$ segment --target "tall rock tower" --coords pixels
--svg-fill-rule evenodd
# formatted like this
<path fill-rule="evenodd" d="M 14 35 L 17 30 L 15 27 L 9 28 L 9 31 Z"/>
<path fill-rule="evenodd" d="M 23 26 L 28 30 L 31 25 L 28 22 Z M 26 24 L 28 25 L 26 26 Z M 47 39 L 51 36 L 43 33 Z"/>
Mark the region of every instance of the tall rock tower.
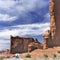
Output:
<path fill-rule="evenodd" d="M 60 0 L 51 0 L 50 3 L 50 29 L 52 37 L 52 39 L 55 47 L 56 46 L 60 46 Z"/>

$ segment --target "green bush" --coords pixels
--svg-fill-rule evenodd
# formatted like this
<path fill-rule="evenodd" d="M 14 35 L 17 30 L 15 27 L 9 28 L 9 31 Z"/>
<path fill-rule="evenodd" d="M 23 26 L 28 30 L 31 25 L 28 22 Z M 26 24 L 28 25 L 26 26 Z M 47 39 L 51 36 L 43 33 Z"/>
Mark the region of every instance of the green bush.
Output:
<path fill-rule="evenodd" d="M 3 57 L 0 57 L 0 60 L 3 60 Z"/>
<path fill-rule="evenodd" d="M 28 54 L 24 57 L 27 58 L 31 58 L 31 56 L 32 55 Z"/>

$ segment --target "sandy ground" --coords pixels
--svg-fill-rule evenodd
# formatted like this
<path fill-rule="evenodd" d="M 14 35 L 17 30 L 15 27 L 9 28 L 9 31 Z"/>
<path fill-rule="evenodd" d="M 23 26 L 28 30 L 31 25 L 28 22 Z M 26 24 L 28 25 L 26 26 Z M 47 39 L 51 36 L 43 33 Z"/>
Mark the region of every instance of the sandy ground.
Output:
<path fill-rule="evenodd" d="M 58 50 L 60 53 L 60 47 L 53 47 L 55 48 L 50 48 L 42 50 L 43 49 L 37 49 L 31 52 L 29 52 L 29 53 L 31 56 L 32 57 L 39 57 L 37 58 L 42 57 L 45 55 L 48 55 L 48 57 L 53 57 L 56 53 L 56 55 L 60 54 L 59 52 L 58 54 Z M 11 57 L 10 58 L 15 57 L 15 55 L 13 54 L 3 54 L 2 57 L 7 58 Z M 24 58 L 28 53 L 23 53 L 19 55 L 21 56 L 19 57 Z"/>
<path fill-rule="evenodd" d="M 43 57 L 45 55 L 49 55 L 47 56 L 51 57 L 56 54 L 56 55 L 60 53 L 57 52 L 60 52 L 60 47 L 53 47 L 55 48 L 50 48 L 42 50 L 43 49 L 37 49 L 29 53 L 33 58 L 34 57 Z M 19 56 L 23 57 L 27 54 L 29 54 L 27 53 L 24 53 Z"/>

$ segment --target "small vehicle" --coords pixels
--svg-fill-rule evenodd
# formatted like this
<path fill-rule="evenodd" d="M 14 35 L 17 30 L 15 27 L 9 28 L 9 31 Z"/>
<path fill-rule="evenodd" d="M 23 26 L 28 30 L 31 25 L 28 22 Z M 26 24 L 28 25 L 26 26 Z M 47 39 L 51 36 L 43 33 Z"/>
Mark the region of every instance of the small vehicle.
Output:
<path fill-rule="evenodd" d="M 19 55 L 21 54 L 17 53 L 15 55 L 16 58 L 19 58 Z"/>

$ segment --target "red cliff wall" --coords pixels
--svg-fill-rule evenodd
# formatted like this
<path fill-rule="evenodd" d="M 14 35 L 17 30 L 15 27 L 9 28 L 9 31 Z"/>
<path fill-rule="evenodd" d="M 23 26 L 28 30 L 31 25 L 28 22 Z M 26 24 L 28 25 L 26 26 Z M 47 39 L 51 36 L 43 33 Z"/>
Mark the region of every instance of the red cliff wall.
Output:
<path fill-rule="evenodd" d="M 53 39 L 54 46 L 60 46 L 60 0 L 51 0 L 50 5 L 50 26 L 52 37 L 52 41 Z"/>

